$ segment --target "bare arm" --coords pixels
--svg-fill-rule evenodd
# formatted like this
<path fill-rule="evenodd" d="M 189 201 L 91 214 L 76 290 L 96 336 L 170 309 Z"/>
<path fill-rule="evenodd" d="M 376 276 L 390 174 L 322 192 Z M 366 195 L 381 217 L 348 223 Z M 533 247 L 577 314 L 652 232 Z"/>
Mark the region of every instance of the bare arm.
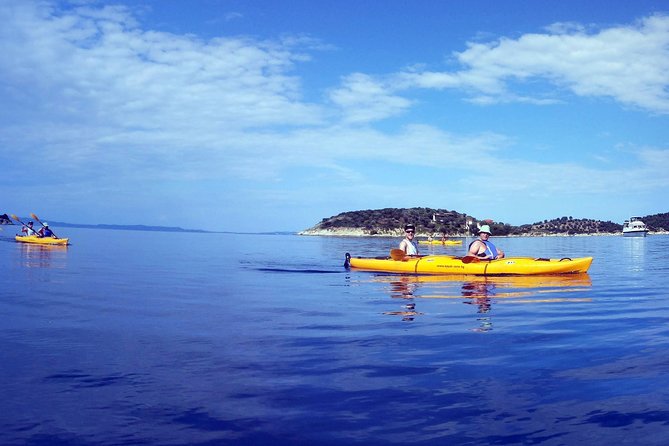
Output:
<path fill-rule="evenodd" d="M 470 255 L 478 257 L 478 254 L 481 248 L 483 247 L 485 251 L 485 246 L 478 240 L 476 240 L 476 241 L 472 243 L 469 250 L 468 255 Z"/>
<path fill-rule="evenodd" d="M 474 256 L 478 257 L 482 259 L 493 259 L 491 255 L 487 255 L 480 257 L 478 253 L 483 253 L 487 250 L 485 244 L 478 240 L 472 244 L 468 254 Z M 505 257 L 504 252 L 500 249 L 496 247 L 498 255 L 494 259 L 500 259 Z"/>

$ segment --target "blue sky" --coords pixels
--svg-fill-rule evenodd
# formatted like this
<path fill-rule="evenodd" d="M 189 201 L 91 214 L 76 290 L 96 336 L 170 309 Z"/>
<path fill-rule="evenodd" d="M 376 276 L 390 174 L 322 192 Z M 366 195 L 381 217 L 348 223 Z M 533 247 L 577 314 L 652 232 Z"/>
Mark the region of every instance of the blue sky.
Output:
<path fill-rule="evenodd" d="M 506 1 L 268 1 L 207 0 L 59 1 L 5 0 L 0 3 L 0 175 L 3 212 L 68 222 L 167 225 L 222 231 L 297 231 L 344 211 L 393 207 L 444 208 L 515 225 L 566 216 L 622 222 L 628 216 L 669 212 L 669 8 L 665 1 Z"/>

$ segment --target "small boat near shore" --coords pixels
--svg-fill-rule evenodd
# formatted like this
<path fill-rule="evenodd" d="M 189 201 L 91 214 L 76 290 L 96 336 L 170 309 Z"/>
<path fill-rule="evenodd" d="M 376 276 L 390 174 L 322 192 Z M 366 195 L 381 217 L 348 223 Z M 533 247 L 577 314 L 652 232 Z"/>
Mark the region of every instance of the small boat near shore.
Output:
<path fill-rule="evenodd" d="M 14 239 L 18 242 L 35 244 L 44 245 L 67 245 L 69 241 L 69 238 L 56 238 L 48 237 L 26 236 L 22 236 L 16 235 Z"/>
<path fill-rule="evenodd" d="M 649 231 L 647 227 L 643 221 L 638 217 L 632 217 L 624 222 L 622 232 L 623 236 L 628 237 L 645 237 Z"/>

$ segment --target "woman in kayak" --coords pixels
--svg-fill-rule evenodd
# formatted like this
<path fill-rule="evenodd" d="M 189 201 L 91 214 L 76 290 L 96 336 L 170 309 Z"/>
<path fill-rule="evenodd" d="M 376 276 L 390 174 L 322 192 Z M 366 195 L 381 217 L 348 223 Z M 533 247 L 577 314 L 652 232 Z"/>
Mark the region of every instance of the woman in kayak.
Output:
<path fill-rule="evenodd" d="M 479 238 L 470 244 L 468 255 L 475 256 L 481 259 L 491 260 L 504 258 L 504 252 L 500 249 L 496 248 L 494 244 L 488 240 L 491 235 L 491 231 L 489 225 L 482 225 L 479 231 Z"/>
<path fill-rule="evenodd" d="M 43 227 L 38 231 L 38 235 L 41 237 L 49 237 L 56 238 L 54 234 L 49 228 L 48 223 L 44 222 L 46 223 L 43 223 Z"/>
<path fill-rule="evenodd" d="M 418 249 L 416 243 L 413 241 L 415 236 L 415 226 L 412 224 L 406 224 L 405 227 L 405 238 L 400 242 L 399 249 L 403 250 L 406 255 L 410 256 L 414 255 L 418 255 Z"/>

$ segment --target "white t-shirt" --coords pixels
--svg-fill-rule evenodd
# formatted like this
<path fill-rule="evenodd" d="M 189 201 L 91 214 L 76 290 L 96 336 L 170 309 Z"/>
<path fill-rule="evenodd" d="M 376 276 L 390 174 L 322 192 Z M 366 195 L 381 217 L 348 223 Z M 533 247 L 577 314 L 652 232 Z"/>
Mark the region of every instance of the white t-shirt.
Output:
<path fill-rule="evenodd" d="M 417 255 L 418 253 L 417 247 L 416 247 L 415 243 L 405 238 L 401 243 L 400 245 L 400 249 L 403 249 L 403 245 L 406 245 L 406 251 L 405 251 L 407 255 Z"/>

